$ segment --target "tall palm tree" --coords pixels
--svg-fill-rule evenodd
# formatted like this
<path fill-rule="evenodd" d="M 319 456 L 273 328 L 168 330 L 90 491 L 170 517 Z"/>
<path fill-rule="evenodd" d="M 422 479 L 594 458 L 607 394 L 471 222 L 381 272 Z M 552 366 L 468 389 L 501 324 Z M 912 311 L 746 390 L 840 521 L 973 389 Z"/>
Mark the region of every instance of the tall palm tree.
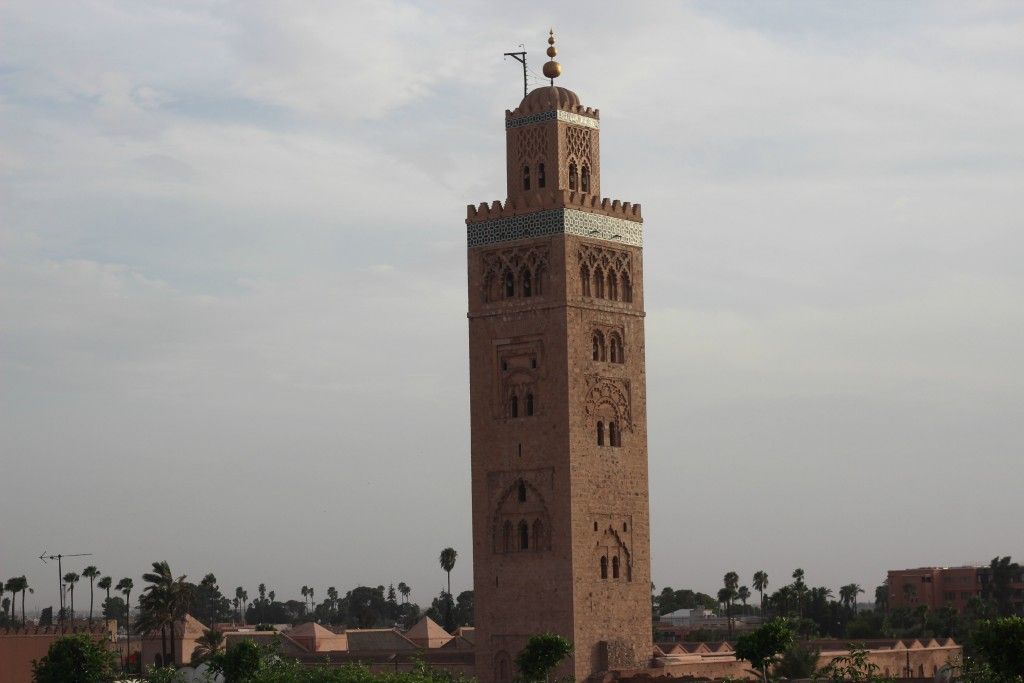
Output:
<path fill-rule="evenodd" d="M 764 592 L 769 584 L 768 576 L 766 572 L 762 570 L 757 570 L 753 576 L 753 587 L 759 592 L 762 616 L 763 618 L 765 605 Z"/>
<path fill-rule="evenodd" d="M 63 578 L 64 582 L 68 584 L 70 595 L 70 621 L 73 626 L 75 613 L 74 606 L 74 596 L 75 584 L 80 580 L 80 576 L 74 572 L 67 572 Z"/>
<path fill-rule="evenodd" d="M 93 619 L 94 593 L 94 583 L 96 578 L 100 576 L 100 573 L 96 566 L 90 565 L 83 569 L 82 576 L 89 579 L 90 583 L 90 603 L 88 623 L 91 627 Z"/>
<path fill-rule="evenodd" d="M 447 574 L 448 580 L 448 595 L 451 596 L 451 589 L 450 574 L 455 565 L 457 556 L 457 551 L 450 547 L 449 547 L 442 550 L 439 557 L 439 561 L 442 568 Z"/>
<path fill-rule="evenodd" d="M 125 627 L 127 639 L 126 644 L 126 653 L 125 662 L 127 666 L 130 657 L 131 650 L 130 645 L 130 637 L 131 631 L 130 614 L 131 610 L 130 597 L 134 584 L 132 579 L 125 577 L 118 582 L 115 589 L 120 592 L 125 596 Z"/>
<path fill-rule="evenodd" d="M 307 611 L 308 609 L 309 592 L 309 588 L 307 585 L 303 585 L 300 592 L 304 599 L 304 606 L 307 606 Z"/>
<path fill-rule="evenodd" d="M 161 633 L 162 657 L 164 662 L 175 663 L 175 622 L 184 618 L 193 597 L 192 585 L 187 583 L 185 575 L 174 577 L 166 560 L 152 563 L 152 571 L 143 575 L 143 579 L 149 584 L 144 590 L 140 600 L 140 617 L 137 623 L 137 629 L 141 632 L 149 632 L 159 629 Z M 169 660 L 165 635 L 169 629 L 170 641 Z"/>
<path fill-rule="evenodd" d="M 110 591 L 112 587 L 112 578 L 109 576 L 104 576 L 97 582 L 96 586 L 102 590 L 106 591 L 106 599 L 109 600 L 110 598 Z"/>
<path fill-rule="evenodd" d="M 258 586 L 259 602 L 258 600 L 259 607 L 257 611 L 258 620 L 262 625 L 263 621 L 263 607 L 266 601 L 266 595 L 267 589 L 265 583 L 260 583 Z"/>
<path fill-rule="evenodd" d="M 408 602 L 408 599 L 411 592 L 411 588 L 404 582 L 399 582 L 398 587 L 398 592 L 402 595 L 405 602 Z"/>
<path fill-rule="evenodd" d="M 14 607 L 15 595 L 20 589 L 17 588 L 18 584 L 18 577 L 11 577 L 3 584 L 3 588 L 6 592 L 11 593 L 11 599 L 9 600 L 10 610 L 9 618 L 13 623 L 14 615 Z M 4 608 L 5 616 L 7 613 L 7 608 Z"/>
<path fill-rule="evenodd" d="M 23 626 L 27 623 L 25 609 L 25 601 L 26 591 L 34 594 L 34 590 L 30 587 L 26 576 L 19 577 L 19 581 L 20 591 L 22 595 L 22 618 Z"/>
<path fill-rule="evenodd" d="M 751 594 L 749 588 L 745 585 L 739 587 L 737 591 L 737 597 L 742 603 L 745 609 L 748 600 Z"/>
<path fill-rule="evenodd" d="M 245 606 L 244 599 L 245 592 L 241 586 L 237 586 L 235 590 L 236 607 L 238 608 L 239 618 L 239 623 L 244 625 L 244 610 Z"/>
<path fill-rule="evenodd" d="M 803 616 L 803 600 L 806 592 L 805 573 L 802 568 L 798 568 L 793 571 L 792 577 L 794 580 L 793 586 L 797 597 L 799 615 L 801 619 Z"/>

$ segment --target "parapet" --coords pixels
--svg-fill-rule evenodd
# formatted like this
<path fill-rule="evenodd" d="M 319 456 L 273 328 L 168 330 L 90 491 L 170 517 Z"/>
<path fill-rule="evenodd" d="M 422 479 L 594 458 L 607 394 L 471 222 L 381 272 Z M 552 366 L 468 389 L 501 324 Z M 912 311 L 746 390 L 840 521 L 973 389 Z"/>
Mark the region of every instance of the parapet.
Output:
<path fill-rule="evenodd" d="M 600 198 L 593 194 L 562 190 L 556 190 L 548 192 L 535 192 L 519 198 L 506 200 L 504 204 L 499 200 L 494 200 L 489 206 L 485 201 L 478 206 L 468 205 L 466 223 L 474 223 L 499 218 L 514 216 L 535 211 L 556 208 L 573 208 L 599 214 L 638 222 L 642 222 L 641 205 L 608 198 Z"/>
<path fill-rule="evenodd" d="M 573 91 L 557 86 L 543 86 L 530 91 L 515 110 L 506 110 L 506 120 L 517 118 L 547 111 L 561 110 L 599 120 L 599 110 L 581 105 L 578 97 Z"/>

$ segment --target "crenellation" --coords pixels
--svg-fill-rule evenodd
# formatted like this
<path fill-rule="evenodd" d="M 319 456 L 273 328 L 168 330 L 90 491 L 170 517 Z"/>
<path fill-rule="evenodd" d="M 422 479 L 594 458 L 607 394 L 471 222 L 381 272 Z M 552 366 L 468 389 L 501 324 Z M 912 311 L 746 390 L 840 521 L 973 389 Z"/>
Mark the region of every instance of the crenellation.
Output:
<path fill-rule="evenodd" d="M 489 204 L 483 201 L 477 206 L 467 205 L 467 223 L 477 222 L 515 216 L 540 210 L 563 207 L 568 208 L 579 208 L 590 212 L 638 222 L 642 222 L 641 204 L 603 197 L 588 193 L 564 190 L 552 190 L 543 192 L 538 191 L 508 199 L 504 203 L 500 200 L 494 200 Z"/>

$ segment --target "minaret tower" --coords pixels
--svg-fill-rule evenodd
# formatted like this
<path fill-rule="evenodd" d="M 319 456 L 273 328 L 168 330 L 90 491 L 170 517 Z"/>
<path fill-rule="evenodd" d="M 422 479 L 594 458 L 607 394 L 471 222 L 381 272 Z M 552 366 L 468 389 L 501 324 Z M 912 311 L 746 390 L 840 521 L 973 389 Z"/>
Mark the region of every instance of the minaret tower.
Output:
<path fill-rule="evenodd" d="M 533 89 L 505 118 L 507 145 L 507 200 L 468 206 L 467 224 L 476 675 L 482 683 L 509 683 L 516 675 L 514 660 L 530 635 L 550 631 L 566 636 L 575 646 L 574 655 L 560 673 L 582 681 L 605 670 L 645 665 L 651 656 L 650 562 L 642 258 L 642 219 L 639 205 L 600 197 L 599 110 L 582 106 L 576 94 L 552 83 L 560 73 L 552 32 L 544 72 L 553 85 Z"/>

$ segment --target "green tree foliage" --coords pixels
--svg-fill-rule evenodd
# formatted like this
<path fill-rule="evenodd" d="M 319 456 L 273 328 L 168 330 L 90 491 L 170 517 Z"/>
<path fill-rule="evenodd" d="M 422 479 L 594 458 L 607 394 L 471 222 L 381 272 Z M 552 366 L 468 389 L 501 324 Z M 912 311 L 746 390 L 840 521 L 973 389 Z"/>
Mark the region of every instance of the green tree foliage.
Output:
<path fill-rule="evenodd" d="M 996 681 L 1019 681 L 1024 673 L 1024 618 L 1015 616 L 981 621 L 974 627 L 973 644 L 978 656 L 991 670 L 998 677 Z"/>
<path fill-rule="evenodd" d="M 230 599 L 223 594 L 217 582 L 216 576 L 212 573 L 207 573 L 199 584 L 189 584 L 193 595 L 190 613 L 201 622 L 211 626 L 216 623 L 230 621 L 232 617 L 232 607 Z"/>
<path fill-rule="evenodd" d="M 1020 565 L 1012 561 L 1010 556 L 1001 557 L 997 556 L 991 560 L 987 571 L 979 572 L 979 577 L 982 581 L 982 599 L 992 604 L 998 616 L 1010 616 L 1014 613 L 1012 583 L 1022 581 L 1022 571 Z"/>
<path fill-rule="evenodd" d="M 44 657 L 33 662 L 33 683 L 106 683 L 112 680 L 115 670 L 116 657 L 101 644 L 84 634 L 60 637 L 55 640 Z"/>
<path fill-rule="evenodd" d="M 213 654 L 208 661 L 210 668 L 214 673 L 222 675 L 225 683 L 250 683 L 257 674 L 271 666 L 274 660 L 273 653 L 255 643 L 251 640 L 246 639 L 228 648 L 225 652 Z"/>
<path fill-rule="evenodd" d="M 776 657 L 784 652 L 793 644 L 795 637 L 793 630 L 788 620 L 780 618 L 775 618 L 750 632 L 740 636 L 735 649 L 736 658 L 747 660 L 761 676 L 766 682 L 768 670 Z"/>
<path fill-rule="evenodd" d="M 531 636 L 523 650 L 516 656 L 515 663 L 520 675 L 521 680 L 525 683 L 535 683 L 541 681 L 548 681 L 550 675 L 563 659 L 572 652 L 573 646 L 566 638 L 552 633 L 544 633 Z"/>
<path fill-rule="evenodd" d="M 836 683 L 846 682 L 859 683 L 883 683 L 896 680 L 889 677 L 879 676 L 879 667 L 868 659 L 868 651 L 864 648 L 851 645 L 850 649 L 848 654 L 835 657 L 824 667 L 814 674 L 813 681 L 832 681 Z"/>
<path fill-rule="evenodd" d="M 140 595 L 139 604 L 140 610 L 136 628 L 139 633 L 155 632 L 159 631 L 161 635 L 161 653 L 163 661 L 175 661 L 175 622 L 183 619 L 191 604 L 193 595 L 192 584 L 186 583 L 184 574 L 175 579 L 166 560 L 152 563 L 152 570 L 141 577 L 149 584 Z"/>
<path fill-rule="evenodd" d="M 675 590 L 670 587 L 665 587 L 655 600 L 658 614 L 662 615 L 670 613 L 680 609 L 686 609 L 703 608 L 709 610 L 714 610 L 718 604 L 715 598 L 709 595 L 688 589 Z"/>
<path fill-rule="evenodd" d="M 773 676 L 791 679 L 807 679 L 812 677 L 816 671 L 820 654 L 820 650 L 798 642 L 794 642 L 783 652 L 772 670 Z"/>
<path fill-rule="evenodd" d="M 104 600 L 101 606 L 102 615 L 105 620 L 116 620 L 119 627 L 125 626 L 126 605 L 124 600 L 120 597 L 114 596 Z"/>
<path fill-rule="evenodd" d="M 220 652 L 224 643 L 224 638 L 223 633 L 214 629 L 204 630 L 203 635 L 196 639 L 196 646 L 193 652 L 191 662 L 193 666 L 208 662 Z"/>

